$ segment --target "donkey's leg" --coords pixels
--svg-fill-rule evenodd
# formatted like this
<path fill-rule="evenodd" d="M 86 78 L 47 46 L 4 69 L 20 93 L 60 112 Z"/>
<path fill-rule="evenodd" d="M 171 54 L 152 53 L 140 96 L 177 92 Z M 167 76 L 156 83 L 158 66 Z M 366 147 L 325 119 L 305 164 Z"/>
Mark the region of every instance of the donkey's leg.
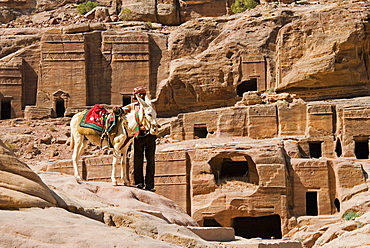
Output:
<path fill-rule="evenodd" d="M 121 179 L 125 180 L 124 181 L 124 185 L 129 186 L 130 184 L 129 179 L 128 181 L 127 170 L 127 151 L 131 144 L 131 141 L 129 141 L 121 150 L 122 155 L 121 158 Z"/>
<path fill-rule="evenodd" d="M 116 171 L 116 167 L 117 163 L 119 160 L 121 155 L 120 151 L 117 151 L 114 147 L 113 151 L 113 155 L 112 168 L 111 181 L 112 179 L 112 185 L 117 186 L 118 184 L 115 177 Z"/>
<path fill-rule="evenodd" d="M 83 153 L 87 144 L 87 140 L 85 140 L 83 135 L 77 134 L 76 134 L 71 137 L 74 139 L 74 147 L 72 156 L 72 160 L 74 171 L 74 175 L 78 183 L 81 183 L 82 181 L 82 180 L 79 174 L 78 168 L 78 164 L 79 160 Z"/>

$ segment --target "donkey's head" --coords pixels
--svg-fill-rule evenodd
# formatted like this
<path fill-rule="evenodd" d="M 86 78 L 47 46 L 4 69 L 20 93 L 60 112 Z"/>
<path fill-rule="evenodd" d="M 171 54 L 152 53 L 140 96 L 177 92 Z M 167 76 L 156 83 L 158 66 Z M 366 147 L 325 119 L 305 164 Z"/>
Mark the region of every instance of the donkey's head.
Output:
<path fill-rule="evenodd" d="M 145 101 L 139 97 L 138 96 L 136 97 L 140 104 L 139 117 L 141 121 L 141 125 L 142 125 L 148 130 L 150 130 L 150 134 L 154 135 L 158 135 L 158 131 L 159 125 L 157 121 L 157 115 L 148 96 L 146 94 L 145 99 Z"/>

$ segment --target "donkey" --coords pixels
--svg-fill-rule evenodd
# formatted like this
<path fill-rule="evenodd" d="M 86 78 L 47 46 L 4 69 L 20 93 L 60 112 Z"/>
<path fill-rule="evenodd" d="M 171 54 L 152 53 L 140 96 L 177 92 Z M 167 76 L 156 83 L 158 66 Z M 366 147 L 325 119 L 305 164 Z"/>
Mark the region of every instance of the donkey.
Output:
<path fill-rule="evenodd" d="M 119 108 L 120 112 L 116 125 L 116 129 L 114 133 L 108 136 L 109 141 L 113 148 L 113 158 L 111 175 L 112 185 L 118 185 L 115 176 L 117 162 L 120 161 L 121 167 L 121 179 L 124 180 L 124 184 L 128 186 L 129 182 L 126 172 L 126 161 L 127 151 L 133 140 L 133 138 L 140 125 L 144 126 L 149 130 L 151 134 L 156 135 L 158 132 L 158 125 L 156 117 L 156 113 L 148 96 L 145 96 L 145 101 L 138 96 L 137 97 L 140 107 L 137 113 L 133 111 L 127 114 L 126 119 L 121 108 Z M 80 122 L 83 117 L 85 112 L 79 112 L 73 116 L 70 123 L 71 133 L 71 141 L 70 146 L 73 151 L 72 160 L 74 171 L 74 175 L 79 184 L 82 180 L 80 176 L 79 177 L 78 164 L 79 160 L 83 153 L 89 141 L 96 145 L 102 145 L 101 140 L 101 136 L 96 133 L 93 129 L 79 126 Z"/>

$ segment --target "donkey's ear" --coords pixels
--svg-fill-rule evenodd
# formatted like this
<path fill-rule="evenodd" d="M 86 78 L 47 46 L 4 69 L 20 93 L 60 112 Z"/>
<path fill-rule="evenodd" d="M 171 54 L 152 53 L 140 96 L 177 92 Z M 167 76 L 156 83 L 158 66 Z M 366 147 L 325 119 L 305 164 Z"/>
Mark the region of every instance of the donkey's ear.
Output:
<path fill-rule="evenodd" d="M 143 107 L 148 107 L 148 104 L 145 102 L 147 101 L 145 101 L 138 96 L 136 98 Z"/>
<path fill-rule="evenodd" d="M 152 103 L 149 97 L 147 96 L 149 95 L 145 95 L 145 102 L 150 106 L 152 106 Z"/>

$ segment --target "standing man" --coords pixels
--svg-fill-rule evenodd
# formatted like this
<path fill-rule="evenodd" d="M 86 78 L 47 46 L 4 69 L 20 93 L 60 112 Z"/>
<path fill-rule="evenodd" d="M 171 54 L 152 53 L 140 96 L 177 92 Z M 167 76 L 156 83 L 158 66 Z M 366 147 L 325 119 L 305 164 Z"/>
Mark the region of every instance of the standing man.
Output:
<path fill-rule="evenodd" d="M 155 163 L 156 137 L 156 135 L 152 135 L 147 128 L 141 125 L 139 127 L 139 134 L 137 138 L 134 138 L 134 175 L 135 187 L 155 192 L 154 185 Z M 139 97 L 144 100 L 146 95 L 146 88 L 141 86 L 134 88 L 132 100 L 132 103 L 122 107 L 126 114 L 132 111 L 138 112 L 140 107 L 139 103 L 136 97 Z M 146 174 L 144 180 L 143 170 L 144 154 L 147 162 L 146 167 Z"/>

